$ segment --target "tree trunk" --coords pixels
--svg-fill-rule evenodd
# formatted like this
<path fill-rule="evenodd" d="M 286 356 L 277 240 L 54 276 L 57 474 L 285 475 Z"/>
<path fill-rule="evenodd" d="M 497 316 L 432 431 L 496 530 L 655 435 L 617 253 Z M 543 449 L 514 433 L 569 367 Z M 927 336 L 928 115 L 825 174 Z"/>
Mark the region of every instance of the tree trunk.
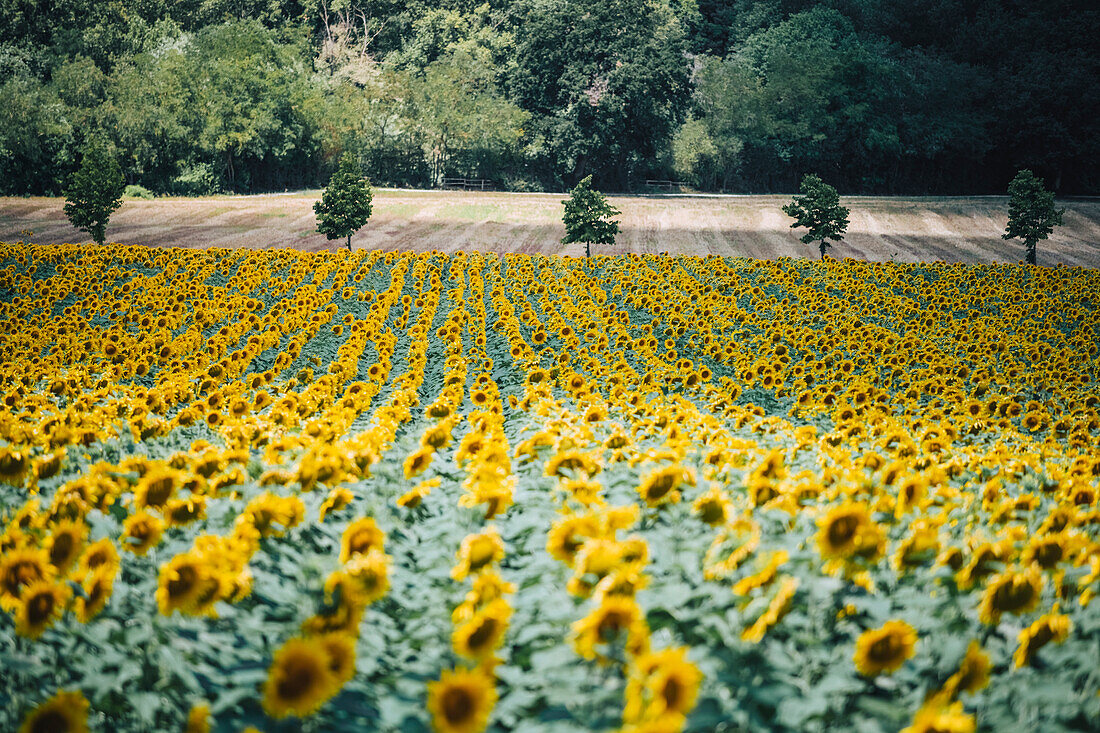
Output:
<path fill-rule="evenodd" d="M 591 254 L 590 253 L 590 243 L 586 241 L 586 259 L 590 258 Z"/>
<path fill-rule="evenodd" d="M 826 244 L 825 240 L 822 240 L 819 245 L 820 257 L 822 261 L 825 259 L 826 249 Z"/>
<path fill-rule="evenodd" d="M 1027 249 L 1026 262 L 1031 265 L 1036 265 L 1036 243 L 1028 243 Z"/>
<path fill-rule="evenodd" d="M 347 236 L 347 245 L 349 252 L 352 251 L 351 240 L 352 234 L 349 233 Z"/>

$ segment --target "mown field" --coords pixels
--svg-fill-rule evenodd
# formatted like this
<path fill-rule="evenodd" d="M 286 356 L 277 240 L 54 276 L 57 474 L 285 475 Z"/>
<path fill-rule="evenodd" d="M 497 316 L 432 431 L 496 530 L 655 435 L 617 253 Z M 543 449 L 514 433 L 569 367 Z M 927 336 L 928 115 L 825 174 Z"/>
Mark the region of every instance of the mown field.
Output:
<path fill-rule="evenodd" d="M 583 245 L 563 245 L 562 194 L 517 194 L 485 192 L 376 190 L 372 219 L 352 239 L 356 250 L 470 252 L 583 255 Z M 1018 263 L 1025 259 L 1021 242 L 1001 240 L 1007 220 L 1007 197 L 843 197 L 842 203 L 852 210 L 846 239 L 832 247 L 834 257 L 886 262 Z M 596 247 L 593 253 L 714 255 L 762 258 L 816 257 L 816 248 L 798 241 L 802 232 L 790 229 L 791 219 L 780 210 L 791 196 L 611 196 L 610 203 L 621 211 L 622 232 L 613 247 Z M 111 219 L 107 241 L 147 246 L 210 247 L 333 251 L 343 243 L 330 241 L 316 231 L 317 222 L 312 206 L 321 192 L 307 191 L 285 195 L 127 200 Z M 51 244 L 89 242 L 88 235 L 73 228 L 63 213 L 63 200 L 56 198 L 0 198 L 0 242 L 26 240 Z M 1100 201 L 1058 201 L 1066 209 L 1065 224 L 1038 246 L 1039 265 L 1100 266 Z"/>
<path fill-rule="evenodd" d="M 0 730 L 181 730 L 578 731 L 857 731 L 1094 730 L 1100 715 L 1100 478 L 1099 274 L 1079 268 L 643 256 L 568 258 L 520 255 L 167 249 L 0 244 L 0 512 Z"/>

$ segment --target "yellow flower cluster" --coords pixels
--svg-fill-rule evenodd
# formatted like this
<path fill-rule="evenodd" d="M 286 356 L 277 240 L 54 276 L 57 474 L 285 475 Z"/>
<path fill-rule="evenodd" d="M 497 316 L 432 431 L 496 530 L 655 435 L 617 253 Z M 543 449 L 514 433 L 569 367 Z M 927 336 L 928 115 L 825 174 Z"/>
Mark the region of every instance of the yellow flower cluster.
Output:
<path fill-rule="evenodd" d="M 451 647 L 475 667 L 446 669 L 428 687 L 428 708 L 438 731 L 485 729 L 497 698 L 499 651 L 512 621 L 514 586 L 501 573 L 508 519 L 525 510 L 521 475 L 550 485 L 561 515 L 546 524 L 546 551 L 560 563 L 560 591 L 585 604 L 567 639 L 579 656 L 623 675 L 623 730 L 681 730 L 706 684 L 682 640 L 654 650 L 644 596 L 670 558 L 653 556 L 647 532 L 666 522 L 686 522 L 705 537 L 696 557 L 705 579 L 729 591 L 744 644 L 761 644 L 793 622 L 815 574 L 867 595 L 907 582 L 959 599 L 966 617 L 988 633 L 1015 623 L 1015 667 L 1040 666 L 1044 648 L 1082 633 L 1070 619 L 1100 593 L 1100 452 L 1100 349 L 1099 276 L 1076 269 L 638 256 L 577 260 L 509 255 L 167 251 L 0 245 L 0 259 L 18 264 L 0 271 L 0 319 L 20 325 L 0 335 L 0 481 L 19 492 L 21 506 L 6 507 L 0 545 L 0 604 L 22 636 L 38 639 L 69 612 L 85 624 L 106 608 L 123 557 L 158 568 L 156 602 L 161 614 L 209 615 L 251 593 L 249 564 L 265 542 L 310 521 L 302 497 L 315 491 L 318 522 L 344 524 L 337 568 L 324 579 L 322 608 L 274 653 L 262 703 L 272 717 L 312 714 L 353 675 L 356 636 L 367 606 L 387 594 L 391 559 L 374 517 L 347 520 L 364 506 L 355 485 L 377 472 L 396 489 L 385 501 L 411 523 L 438 509 L 429 498 L 460 490 L 453 512 L 479 523 L 461 542 L 450 578 L 469 587 L 451 616 Z M 871 679 L 926 653 L 909 618 L 873 621 L 843 609 L 849 668 Z M 974 643 L 954 673 L 913 717 L 912 730 L 974 730 L 958 697 L 981 690 L 991 679 L 990 655 Z M 194 531 L 227 504 L 237 516 L 214 535 Z M 157 548 L 186 532 L 192 548 L 164 559 Z M 118 519 L 114 536 L 95 536 L 99 516 Z"/>

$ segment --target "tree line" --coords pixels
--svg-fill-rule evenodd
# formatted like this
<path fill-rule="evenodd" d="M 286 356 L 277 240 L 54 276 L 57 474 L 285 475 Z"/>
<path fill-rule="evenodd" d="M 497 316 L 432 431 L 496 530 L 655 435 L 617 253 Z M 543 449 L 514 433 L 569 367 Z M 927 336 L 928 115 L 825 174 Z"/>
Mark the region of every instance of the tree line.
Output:
<path fill-rule="evenodd" d="M 128 183 L 169 194 L 266 191 L 324 185 L 347 152 L 375 184 L 428 187 L 447 177 L 484 178 L 508 190 L 566 190 L 588 176 L 604 190 L 636 190 L 647 178 L 682 180 L 699 189 L 747 192 L 791 191 L 808 171 L 818 172 L 846 193 L 1000 193 L 1019 168 L 1033 169 L 1062 194 L 1100 191 L 1100 95 L 1096 95 L 1100 11 L 1084 0 L 818 0 L 0 0 L 0 194 L 57 194 L 65 188 L 90 143 L 104 146 L 120 163 Z"/>

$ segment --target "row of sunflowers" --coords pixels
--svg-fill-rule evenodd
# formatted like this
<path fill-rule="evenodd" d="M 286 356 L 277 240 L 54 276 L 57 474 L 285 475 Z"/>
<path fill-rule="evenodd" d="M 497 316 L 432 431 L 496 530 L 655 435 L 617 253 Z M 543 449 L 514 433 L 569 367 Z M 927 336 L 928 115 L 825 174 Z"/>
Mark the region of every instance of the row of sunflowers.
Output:
<path fill-rule="evenodd" d="M 30 730 L 183 730 L 578 731 L 865 730 L 869 731 L 1090 730 L 1100 716 L 1100 492 L 1099 276 L 1082 269 L 643 256 L 572 258 L 428 253 L 161 250 L 0 244 L 0 630 L 0 728 Z"/>

